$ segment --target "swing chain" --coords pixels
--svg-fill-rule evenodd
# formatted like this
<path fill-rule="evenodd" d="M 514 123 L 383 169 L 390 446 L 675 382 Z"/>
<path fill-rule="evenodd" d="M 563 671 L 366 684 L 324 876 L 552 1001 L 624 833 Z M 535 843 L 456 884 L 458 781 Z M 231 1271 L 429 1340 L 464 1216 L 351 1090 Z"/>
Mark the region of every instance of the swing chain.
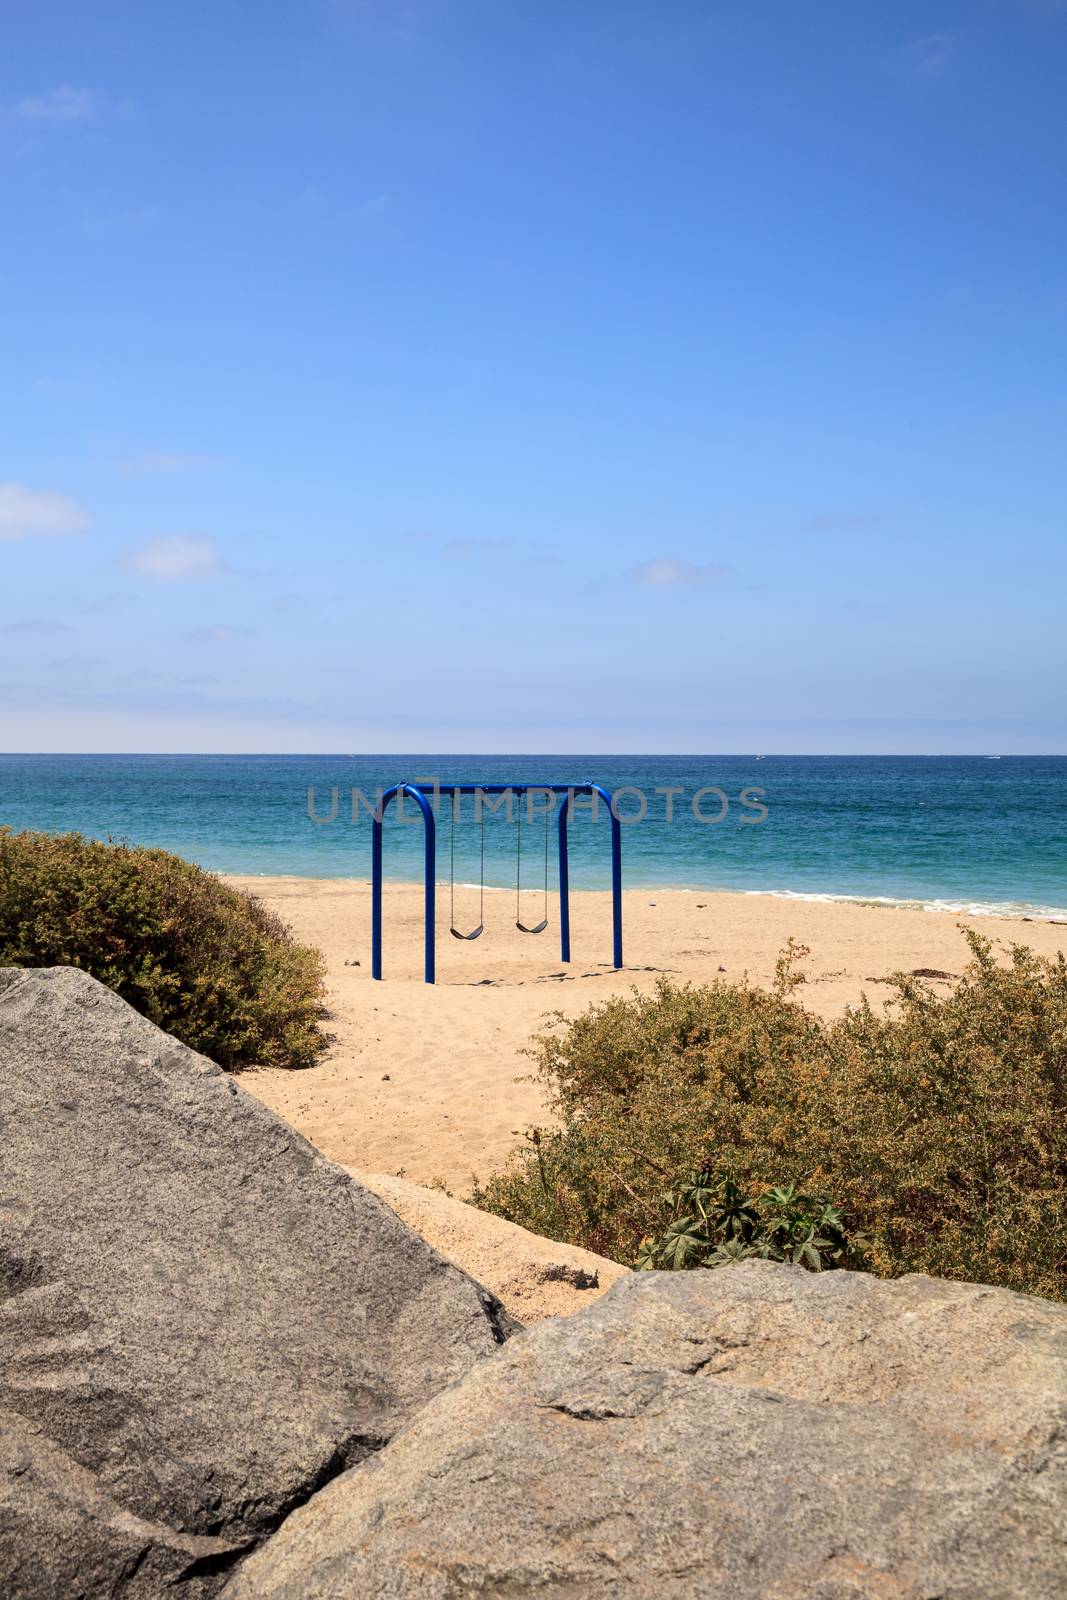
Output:
<path fill-rule="evenodd" d="M 521 919 L 521 846 L 522 824 L 522 801 L 520 797 L 516 838 L 516 925 L 519 930 L 525 933 L 535 934 L 543 932 L 548 924 L 548 871 L 549 849 L 549 811 L 545 811 L 544 879 L 543 884 L 543 916 L 541 921 L 532 927 L 524 924 Z"/>
<path fill-rule="evenodd" d="M 480 818 L 480 862 L 479 885 L 479 924 L 473 932 L 466 934 L 457 929 L 455 922 L 455 839 L 457 808 L 457 802 L 461 797 L 459 791 L 454 789 L 452 793 L 452 803 L 450 829 L 450 932 L 459 939 L 472 940 L 478 937 L 484 929 L 485 846 L 485 819 L 483 807 Z"/>

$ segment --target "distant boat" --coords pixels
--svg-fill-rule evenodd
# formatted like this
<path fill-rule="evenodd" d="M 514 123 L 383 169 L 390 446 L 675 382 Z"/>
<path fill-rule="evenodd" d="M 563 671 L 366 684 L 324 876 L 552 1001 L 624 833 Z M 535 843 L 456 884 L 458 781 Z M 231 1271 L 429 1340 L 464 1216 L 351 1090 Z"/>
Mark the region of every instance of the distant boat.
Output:
<path fill-rule="evenodd" d="M 1000 755 L 990 755 L 985 759 L 992 760 L 999 760 L 1001 759 Z"/>

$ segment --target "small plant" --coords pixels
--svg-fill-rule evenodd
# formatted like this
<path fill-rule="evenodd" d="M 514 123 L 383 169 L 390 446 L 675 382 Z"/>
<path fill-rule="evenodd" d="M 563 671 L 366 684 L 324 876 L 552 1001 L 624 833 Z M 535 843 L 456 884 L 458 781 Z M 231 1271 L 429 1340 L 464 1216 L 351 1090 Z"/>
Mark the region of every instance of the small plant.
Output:
<path fill-rule="evenodd" d="M 798 1190 L 796 1184 L 772 1187 L 750 1199 L 732 1178 L 713 1174 L 707 1167 L 686 1176 L 662 1197 L 668 1224 L 661 1234 L 644 1239 L 634 1260 L 637 1270 L 683 1270 L 701 1267 L 713 1268 L 752 1257 L 794 1263 L 815 1271 L 843 1265 L 847 1257 L 858 1266 L 864 1242 L 857 1237 L 850 1238 L 839 1210 L 826 1199 Z"/>

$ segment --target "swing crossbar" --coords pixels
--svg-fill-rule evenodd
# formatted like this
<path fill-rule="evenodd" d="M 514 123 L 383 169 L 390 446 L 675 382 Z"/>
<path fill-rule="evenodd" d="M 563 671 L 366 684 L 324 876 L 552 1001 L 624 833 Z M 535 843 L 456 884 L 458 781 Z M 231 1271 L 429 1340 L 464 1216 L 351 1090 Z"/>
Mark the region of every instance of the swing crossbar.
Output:
<path fill-rule="evenodd" d="M 589 782 L 578 784 L 525 783 L 434 784 L 430 792 L 435 796 L 525 794 L 538 793 L 566 797 L 558 812 L 557 830 L 558 846 L 561 962 L 569 964 L 571 957 L 569 891 L 568 821 L 575 798 L 598 796 L 608 806 L 611 834 L 612 916 L 612 967 L 622 968 L 622 904 L 621 829 L 610 792 L 599 784 Z M 429 984 L 435 983 L 436 905 L 436 821 L 433 805 L 422 785 L 401 782 L 385 790 L 372 818 L 372 978 L 382 979 L 383 823 L 388 805 L 399 796 L 410 796 L 419 807 L 424 822 L 424 979 Z"/>

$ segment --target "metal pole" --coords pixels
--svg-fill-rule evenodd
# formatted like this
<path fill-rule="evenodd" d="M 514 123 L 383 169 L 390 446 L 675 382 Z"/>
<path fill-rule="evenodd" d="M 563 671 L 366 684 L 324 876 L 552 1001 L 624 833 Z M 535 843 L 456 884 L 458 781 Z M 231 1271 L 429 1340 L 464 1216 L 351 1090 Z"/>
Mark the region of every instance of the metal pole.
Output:
<path fill-rule="evenodd" d="M 623 966 L 622 938 L 622 881 L 621 858 L 621 826 L 618 817 L 612 812 L 611 822 L 612 832 L 612 914 L 613 936 L 613 965 L 616 970 Z"/>
<path fill-rule="evenodd" d="M 436 880 L 435 843 L 435 819 L 432 807 L 419 789 L 408 785 L 409 792 L 413 792 L 423 812 L 425 831 L 424 849 L 425 911 L 424 923 L 425 931 L 424 970 L 425 983 L 435 984 L 435 902 Z"/>
<path fill-rule="evenodd" d="M 568 819 L 571 791 L 566 791 L 558 816 L 558 871 L 561 961 L 568 964 L 571 959 L 569 904 Z"/>
<path fill-rule="evenodd" d="M 424 976 L 427 983 L 435 983 L 435 947 L 436 831 L 433 810 L 422 791 L 414 784 L 400 784 L 392 787 L 383 794 L 379 807 L 372 820 L 372 978 L 380 980 L 382 976 L 382 823 L 388 802 L 401 792 L 410 794 L 419 805 L 424 821 Z"/>
<path fill-rule="evenodd" d="M 613 807 L 613 795 L 597 784 L 589 784 L 589 789 L 602 797 L 608 805 L 611 829 L 612 875 L 612 911 L 613 967 L 618 970 L 623 965 L 622 942 L 622 883 L 621 860 L 621 825 Z"/>
<path fill-rule="evenodd" d="M 372 819 L 372 977 L 378 981 L 382 976 L 382 823 L 385 806 L 396 792 L 395 787 L 383 793 Z"/>

